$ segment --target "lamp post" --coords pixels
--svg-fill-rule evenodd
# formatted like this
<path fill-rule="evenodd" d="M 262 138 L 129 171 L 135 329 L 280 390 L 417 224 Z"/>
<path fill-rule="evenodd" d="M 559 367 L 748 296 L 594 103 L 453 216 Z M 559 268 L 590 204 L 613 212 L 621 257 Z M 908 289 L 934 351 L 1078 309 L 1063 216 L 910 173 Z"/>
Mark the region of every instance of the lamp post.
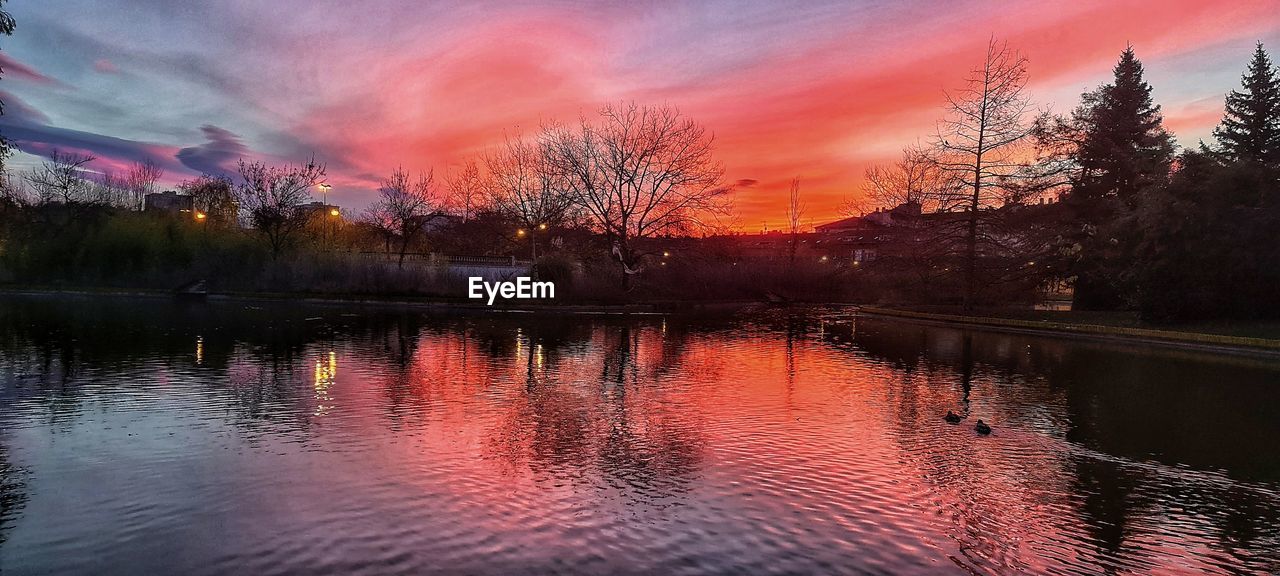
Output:
<path fill-rule="evenodd" d="M 535 263 L 537 259 L 537 233 L 547 231 L 549 226 L 545 223 L 537 223 L 539 224 L 529 226 L 528 230 L 521 228 L 517 230 L 517 238 L 523 238 L 528 235 L 531 245 L 531 258 Z"/>
<path fill-rule="evenodd" d="M 195 211 L 194 216 L 195 221 L 201 228 L 200 234 L 202 243 L 207 243 L 207 231 L 208 227 L 207 222 L 207 213 L 200 211 Z"/>
<path fill-rule="evenodd" d="M 326 183 L 320 183 L 316 185 L 322 193 L 322 210 L 327 209 L 328 208 L 327 195 L 332 186 Z M 322 249 L 327 250 L 329 242 L 328 241 L 328 224 L 322 216 Z"/>

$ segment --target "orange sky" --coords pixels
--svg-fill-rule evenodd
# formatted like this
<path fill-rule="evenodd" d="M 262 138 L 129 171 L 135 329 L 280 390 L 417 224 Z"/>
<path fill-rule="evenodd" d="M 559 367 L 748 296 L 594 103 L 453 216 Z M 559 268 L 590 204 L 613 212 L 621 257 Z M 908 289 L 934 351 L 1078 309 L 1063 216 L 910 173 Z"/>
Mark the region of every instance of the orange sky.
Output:
<path fill-rule="evenodd" d="M 504 5 L 385 3 L 377 10 L 309 2 L 232 2 L 225 6 L 176 6 L 157 1 L 68 2 L 11 5 L 20 28 L 1 48 L 5 73 L 0 92 L 7 105 L 0 129 L 26 151 L 12 162 L 21 168 L 55 147 L 93 152 L 103 170 L 146 156 L 158 160 L 172 182 L 206 171 L 226 170 L 241 156 L 279 161 L 304 159 L 311 154 L 328 163 L 336 202 L 355 211 L 371 201 L 379 178 L 398 166 L 447 172 L 515 130 L 533 131 L 545 119 L 573 120 L 607 101 L 674 104 L 712 130 L 728 181 L 756 180 L 736 193 L 737 224 L 746 231 L 783 226 L 788 182 L 800 176 L 807 218 L 816 224 L 835 218 L 842 199 L 857 193 L 864 168 L 895 157 L 902 146 L 932 136 L 946 89 L 956 87 L 992 35 L 1006 39 L 1030 58 L 1031 93 L 1039 106 L 1067 112 L 1083 92 L 1106 80 L 1125 43 L 1134 44 L 1170 126 L 1184 146 L 1206 137 L 1220 116 L 1223 94 L 1236 87 L 1256 40 L 1280 46 L 1280 9 L 1272 2 L 904 2 L 608 3 L 596 5 L 530 1 Z"/>

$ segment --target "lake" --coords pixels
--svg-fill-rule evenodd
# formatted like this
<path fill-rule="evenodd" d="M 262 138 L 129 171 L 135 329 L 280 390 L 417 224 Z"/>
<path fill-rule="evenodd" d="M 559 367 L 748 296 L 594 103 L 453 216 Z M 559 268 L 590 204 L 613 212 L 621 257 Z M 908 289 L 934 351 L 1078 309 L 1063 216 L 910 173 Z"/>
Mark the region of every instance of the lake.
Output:
<path fill-rule="evenodd" d="M 973 331 L 857 316 L 846 308 L 750 309 L 721 314 L 607 315 L 448 312 L 390 307 L 239 301 L 184 304 L 162 298 L 4 296 L 0 298 L 0 572 L 6 574 L 424 574 L 751 574 L 1262 573 L 1280 569 L 1280 360 L 1131 344 Z M 978 418 L 995 428 L 988 437 L 973 431 Z M 949 409 L 966 418 L 955 426 L 942 419 Z"/>

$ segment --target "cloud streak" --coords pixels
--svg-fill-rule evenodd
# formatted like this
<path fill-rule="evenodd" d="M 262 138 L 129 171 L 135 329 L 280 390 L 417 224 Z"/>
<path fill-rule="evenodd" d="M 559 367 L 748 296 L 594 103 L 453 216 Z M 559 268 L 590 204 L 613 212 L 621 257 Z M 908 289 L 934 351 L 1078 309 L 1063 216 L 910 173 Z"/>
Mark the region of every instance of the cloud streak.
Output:
<path fill-rule="evenodd" d="M 1256 39 L 1280 47 L 1280 18 L 1272 2 L 1150 2 L 1085 0 L 1073 3 L 912 1 L 895 3 L 832 1 L 579 3 L 548 0 L 508 5 L 436 4 L 391 0 L 375 11 L 352 5 L 283 0 L 270 3 L 237 2 L 223 9 L 140 0 L 115 2 L 67 1 L 13 5 L 20 29 L 1 54 L 15 98 L 9 108 L 26 121 L 0 123 L 23 135 L 23 150 L 72 145 L 122 159 L 166 152 L 166 167 L 181 175 L 228 171 L 239 156 L 297 162 L 313 156 L 328 164 L 337 202 L 357 210 L 375 196 L 376 176 L 401 165 L 414 170 L 456 166 L 517 130 L 532 132 L 547 120 L 573 121 L 608 101 L 674 104 L 712 130 L 728 182 L 753 181 L 736 192 L 742 222 L 782 224 L 790 179 L 800 174 L 809 214 L 818 220 L 834 217 L 842 198 L 857 191 L 866 166 L 895 157 L 902 146 L 930 136 L 941 111 L 943 90 L 956 87 L 992 35 L 1006 38 L 1031 58 L 1032 92 L 1039 102 L 1063 111 L 1074 105 L 1080 93 L 1105 81 L 1124 44 L 1134 43 L 1183 145 L 1205 137 L 1216 120 L 1214 101 L 1234 87 Z"/>
<path fill-rule="evenodd" d="M 211 174 L 232 174 L 235 170 L 234 162 L 239 159 L 250 155 L 248 148 L 236 134 L 213 125 L 205 125 L 200 128 L 206 138 L 206 142 L 196 146 L 183 148 L 177 152 L 176 157 L 183 165 L 197 172 Z"/>

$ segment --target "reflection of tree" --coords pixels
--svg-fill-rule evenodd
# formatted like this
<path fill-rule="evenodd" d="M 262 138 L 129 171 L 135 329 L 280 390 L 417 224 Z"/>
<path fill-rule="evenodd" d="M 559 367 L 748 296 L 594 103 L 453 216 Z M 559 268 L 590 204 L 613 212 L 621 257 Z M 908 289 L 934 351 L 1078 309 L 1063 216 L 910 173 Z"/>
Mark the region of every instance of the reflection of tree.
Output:
<path fill-rule="evenodd" d="M 1206 539 L 1254 569 L 1271 570 L 1280 565 L 1280 553 L 1259 554 L 1258 550 L 1279 550 L 1280 501 L 1268 487 L 1280 480 L 1280 452 L 1267 438 L 1280 437 L 1280 422 L 1269 407 L 1280 403 L 1274 363 L 1174 350 L 971 331 L 860 318 L 855 340 L 859 350 L 891 370 L 884 377 L 893 406 L 892 427 L 906 459 L 932 488 L 942 510 L 956 514 L 953 534 L 972 565 L 1015 559 L 1017 550 L 1000 549 L 1000 542 L 1028 542 L 1028 529 L 1083 541 L 1080 552 L 1117 571 L 1158 561 L 1150 542 L 1154 538 L 1169 546 L 1198 547 Z M 968 396 L 972 403 L 971 419 L 956 427 L 941 423 L 941 415 Z M 975 416 L 994 422 L 997 436 L 978 441 L 969 428 Z M 1045 507 L 1073 513 L 1075 518 L 1054 520 L 1036 511 Z M 1223 382 L 1224 367 L 1230 367 L 1231 382 Z M 1166 526 L 1162 533 L 1152 534 L 1152 526 Z"/>
<path fill-rule="evenodd" d="M 536 330 L 529 327 L 526 341 L 516 348 L 524 357 L 516 356 L 522 393 L 514 398 L 488 439 L 487 448 L 504 462 L 512 474 L 526 467 L 538 477 L 590 482 L 593 470 L 604 484 L 633 502 L 649 503 L 681 494 L 700 463 L 698 426 L 691 421 L 697 415 L 664 407 L 663 399 L 674 391 L 660 377 L 678 369 L 684 344 L 670 342 L 686 337 L 681 330 L 667 325 L 641 326 L 631 322 L 603 321 L 575 340 L 552 347 L 553 339 L 540 339 Z M 570 361 L 559 355 L 558 348 L 573 348 L 576 352 Z M 582 373 L 600 374 L 599 382 L 580 380 Z M 561 360 L 536 360 L 540 354 Z"/>
<path fill-rule="evenodd" d="M 166 299 L 9 297 L 14 305 L 0 306 L 0 365 L 10 368 L 21 385 L 0 390 L 0 395 L 11 394 L 47 408 L 52 418 L 74 417 L 89 394 L 101 394 L 108 400 L 115 399 L 111 389 L 85 385 L 91 380 L 127 384 L 135 389 L 161 386 L 173 376 L 185 376 L 212 395 L 228 399 L 238 426 L 255 426 L 254 422 L 275 420 L 274 424 L 300 429 L 307 426 L 312 398 L 308 368 L 314 358 L 306 354 L 310 345 L 342 335 L 381 330 L 386 315 L 371 314 L 368 319 L 347 318 L 336 309 L 317 309 L 286 303 L 223 303 L 191 304 Z"/>
<path fill-rule="evenodd" d="M 6 542 L 8 529 L 13 521 L 17 519 L 27 500 L 22 473 L 10 460 L 7 447 L 0 442 L 0 547 Z"/>

